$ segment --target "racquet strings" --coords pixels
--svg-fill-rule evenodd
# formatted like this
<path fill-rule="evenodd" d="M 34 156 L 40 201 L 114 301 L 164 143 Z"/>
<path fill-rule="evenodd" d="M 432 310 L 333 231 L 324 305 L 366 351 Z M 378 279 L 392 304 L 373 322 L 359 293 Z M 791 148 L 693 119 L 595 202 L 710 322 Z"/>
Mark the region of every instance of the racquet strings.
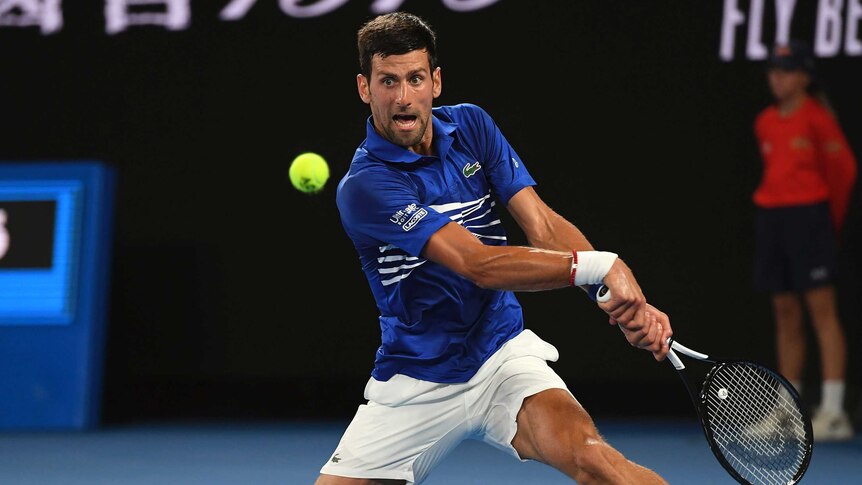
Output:
<path fill-rule="evenodd" d="M 715 445 L 726 461 L 742 478 L 753 484 L 794 484 L 798 474 L 805 466 L 810 448 L 805 419 L 798 405 L 782 382 L 778 380 L 772 372 L 751 363 L 737 362 L 718 366 L 704 385 L 703 396 L 705 402 L 707 423 Z"/>

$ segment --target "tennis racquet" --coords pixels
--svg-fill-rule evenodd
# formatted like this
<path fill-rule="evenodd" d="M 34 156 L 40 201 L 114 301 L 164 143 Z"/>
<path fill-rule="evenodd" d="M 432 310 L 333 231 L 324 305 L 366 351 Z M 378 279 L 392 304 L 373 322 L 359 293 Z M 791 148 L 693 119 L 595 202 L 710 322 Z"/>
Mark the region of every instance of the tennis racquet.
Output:
<path fill-rule="evenodd" d="M 786 379 L 773 369 L 752 361 L 714 358 L 686 347 L 670 338 L 667 358 L 683 381 L 694 405 L 710 449 L 727 472 L 740 483 L 746 485 L 788 485 L 797 483 L 807 471 L 812 452 L 812 429 L 810 420 L 801 405 L 798 393 Z M 610 291 L 603 286 L 595 294 L 599 302 L 610 300 Z M 687 367 L 677 353 L 693 360 L 691 368 Z"/>

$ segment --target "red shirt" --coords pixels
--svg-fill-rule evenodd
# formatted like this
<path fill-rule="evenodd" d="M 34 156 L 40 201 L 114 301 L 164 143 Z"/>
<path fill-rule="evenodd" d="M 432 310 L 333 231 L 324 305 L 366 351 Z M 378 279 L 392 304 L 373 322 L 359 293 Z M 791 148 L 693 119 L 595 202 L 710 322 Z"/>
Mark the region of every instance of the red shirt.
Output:
<path fill-rule="evenodd" d="M 764 164 L 761 180 L 753 195 L 754 203 L 759 207 L 770 208 L 809 204 L 828 201 L 835 229 L 839 232 L 844 220 L 857 173 L 856 161 L 837 122 L 831 113 L 811 97 L 807 97 L 800 107 L 789 115 L 782 115 L 774 105 L 764 109 L 758 116 L 754 126 Z"/>

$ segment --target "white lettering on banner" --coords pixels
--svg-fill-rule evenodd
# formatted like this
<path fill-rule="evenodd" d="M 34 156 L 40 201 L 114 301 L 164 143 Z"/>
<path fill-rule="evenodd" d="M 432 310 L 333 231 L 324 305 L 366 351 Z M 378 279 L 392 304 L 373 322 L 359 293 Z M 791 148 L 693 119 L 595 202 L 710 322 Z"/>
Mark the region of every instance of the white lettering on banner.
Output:
<path fill-rule="evenodd" d="M 279 6 L 284 13 L 290 16 L 298 18 L 309 18 L 322 16 L 336 10 L 345 4 L 350 0 L 319 0 L 308 5 L 300 5 L 300 3 L 309 3 L 302 0 L 279 0 Z M 256 2 L 258 0 L 233 0 L 220 12 L 220 18 L 223 20 L 233 21 L 242 19 Z"/>
<path fill-rule="evenodd" d="M 840 49 L 842 28 L 841 21 L 841 12 L 843 0 L 820 0 L 818 8 L 815 43 L 815 52 L 818 56 L 827 57 L 831 57 L 837 55 Z"/>
<path fill-rule="evenodd" d="M 776 8 L 776 43 L 787 43 L 790 39 L 790 29 L 795 8 L 796 0 L 776 0 L 775 10 Z"/>
<path fill-rule="evenodd" d="M 322 16 L 332 12 L 347 3 L 350 0 L 318 0 L 310 3 L 306 0 L 279 0 L 279 6 L 284 13 L 294 18 L 308 18 Z M 231 0 L 229 4 L 224 7 L 220 13 L 220 19 L 230 21 L 241 20 L 258 0 Z M 501 0 L 442 0 L 443 4 L 451 10 L 461 12 L 478 10 L 494 4 Z M 377 14 L 393 12 L 401 8 L 404 0 L 374 0 L 370 7 L 371 11 Z"/>
<path fill-rule="evenodd" d="M 370 9 L 373 13 L 378 14 L 393 12 L 399 9 L 402 4 L 404 0 L 375 0 Z"/>
<path fill-rule="evenodd" d="M 763 0 L 751 0 L 749 16 L 747 48 L 747 55 L 749 59 L 759 60 L 767 57 L 768 51 L 767 47 L 761 41 L 762 33 L 764 2 Z"/>
<path fill-rule="evenodd" d="M 233 21 L 242 19 L 254 3 L 257 0 L 233 0 L 221 10 L 220 17 L 222 20 Z"/>
<path fill-rule="evenodd" d="M 844 54 L 851 56 L 862 56 L 862 39 L 860 39 L 860 21 L 862 21 L 862 0 L 818 0 L 815 30 L 815 37 L 813 42 L 814 52 L 818 57 L 833 57 L 840 54 L 843 44 Z M 724 0 L 719 56 L 723 61 L 731 61 L 734 57 L 736 36 L 740 26 L 748 22 L 746 33 L 746 58 L 753 60 L 761 60 L 767 57 L 772 42 L 765 42 L 762 35 L 764 19 L 765 0 L 749 0 L 747 19 L 740 0 Z M 775 15 L 775 34 L 774 43 L 783 43 L 793 38 L 791 28 L 794 15 L 797 4 L 797 0 L 773 0 Z"/>
<path fill-rule="evenodd" d="M 725 0 L 721 34 L 720 58 L 726 61 L 732 60 L 734 56 L 735 38 L 736 27 L 740 25 L 745 21 L 745 17 L 742 12 L 738 7 L 736 0 Z"/>
<path fill-rule="evenodd" d="M 318 17 L 331 12 L 344 5 L 349 0 L 319 0 L 309 5 L 299 5 L 304 0 L 279 0 L 279 5 L 282 11 L 291 17 L 304 18 Z"/>
<path fill-rule="evenodd" d="M 107 34 L 115 34 L 126 30 L 132 25 L 153 25 L 162 26 L 169 30 L 185 30 L 191 22 L 191 13 L 190 0 L 105 0 L 104 10 Z M 50 34 L 59 31 L 63 25 L 62 11 L 60 6 L 61 0 L 0 0 L 0 27 L 10 26 L 21 27 L 39 25 L 43 34 Z M 281 10 L 291 17 L 306 18 L 323 16 L 341 7 L 351 0 L 278 0 Z M 227 4 L 220 12 L 219 16 L 222 20 L 231 21 L 241 20 L 258 0 L 229 0 Z M 502 0 L 442 0 L 443 4 L 452 11 L 463 12 L 479 10 L 497 3 Z M 405 0 L 374 0 L 370 7 L 373 13 L 385 13 L 397 11 Z"/>
<path fill-rule="evenodd" d="M 191 15 L 190 0 L 105 0 L 106 33 L 110 34 L 120 33 L 133 25 L 151 25 L 162 26 L 170 30 L 182 30 L 187 28 L 190 23 Z M 163 7 L 163 11 L 155 11 L 152 6 Z"/>
<path fill-rule="evenodd" d="M 485 8 L 498 2 L 500 0 L 443 0 L 443 4 L 453 11 L 461 11 L 461 12 L 478 10 Z"/>
<path fill-rule="evenodd" d="M 859 37 L 859 25 L 862 18 L 862 0 L 848 0 L 846 18 L 845 39 L 845 52 L 849 55 L 862 55 L 862 42 Z"/>
<path fill-rule="evenodd" d="M 61 7 L 61 0 L 0 0 L 0 26 L 26 27 L 39 26 L 42 34 L 52 34 L 62 29 L 63 19 Z"/>

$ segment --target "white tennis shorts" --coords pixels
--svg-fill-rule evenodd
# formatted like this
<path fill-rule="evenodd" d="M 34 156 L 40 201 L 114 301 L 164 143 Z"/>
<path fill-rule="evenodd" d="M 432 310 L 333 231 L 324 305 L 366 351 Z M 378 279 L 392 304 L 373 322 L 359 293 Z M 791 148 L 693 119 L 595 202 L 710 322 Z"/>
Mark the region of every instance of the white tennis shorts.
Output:
<path fill-rule="evenodd" d="M 360 405 L 334 452 L 319 472 L 326 474 L 355 478 L 404 480 L 412 484 L 420 484 L 433 468 L 465 439 L 481 440 L 498 448 L 523 461 L 511 444 L 517 429 L 516 419 L 524 398 L 554 387 L 569 390 L 563 380 L 548 366 L 547 361 L 556 361 L 559 356 L 557 349 L 529 330 L 524 330 L 489 358 L 467 383 L 443 384 L 425 381 L 398 374 L 384 382 L 370 378 L 365 389 L 366 405 Z"/>

